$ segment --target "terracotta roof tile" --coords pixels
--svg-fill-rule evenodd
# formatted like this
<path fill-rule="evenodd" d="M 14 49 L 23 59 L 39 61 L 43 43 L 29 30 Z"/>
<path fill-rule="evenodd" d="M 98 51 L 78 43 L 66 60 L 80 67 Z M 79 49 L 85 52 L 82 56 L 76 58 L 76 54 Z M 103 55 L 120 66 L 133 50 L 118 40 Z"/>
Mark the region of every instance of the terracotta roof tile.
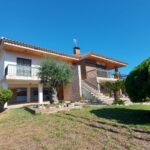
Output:
<path fill-rule="evenodd" d="M 21 42 L 13 40 L 6 38 L 0 38 L 0 44 L 3 42 L 7 42 L 13 44 L 26 47 L 31 48 L 42 51 L 56 54 L 69 57 L 72 58 L 80 60 L 78 61 L 85 59 L 86 59 L 92 55 L 100 57 L 107 59 L 111 61 L 111 60 L 119 63 L 124 63 L 122 64 L 126 65 L 128 64 L 119 60 L 115 59 L 105 56 L 103 56 L 103 55 L 91 52 L 89 53 L 84 53 L 77 56 L 73 55 L 66 54 L 52 50 L 51 50 L 44 48 L 43 48 L 29 44 L 28 44 Z"/>
<path fill-rule="evenodd" d="M 7 42 L 13 44 L 26 47 L 31 48 L 42 51 L 56 54 L 65 56 L 73 58 L 76 58 L 74 56 L 67 54 L 63 54 L 65 53 L 58 52 L 54 50 L 46 49 L 48 48 L 43 48 L 29 44 L 28 44 L 21 42 L 13 40 L 6 38 L 1 38 L 1 42 L 4 41 L 2 42 Z"/>

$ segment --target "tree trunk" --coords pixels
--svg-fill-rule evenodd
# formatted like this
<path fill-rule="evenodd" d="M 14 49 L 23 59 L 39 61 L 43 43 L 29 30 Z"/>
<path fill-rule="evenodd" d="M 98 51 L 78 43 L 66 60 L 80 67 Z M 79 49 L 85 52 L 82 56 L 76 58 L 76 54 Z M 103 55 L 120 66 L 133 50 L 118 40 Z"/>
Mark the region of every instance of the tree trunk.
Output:
<path fill-rule="evenodd" d="M 119 98 L 119 91 L 114 91 L 114 100 L 118 100 Z"/>
<path fill-rule="evenodd" d="M 50 103 L 53 104 L 51 103 L 57 104 L 58 103 L 58 99 L 57 92 L 56 88 L 51 88 L 50 91 Z"/>
<path fill-rule="evenodd" d="M 58 102 L 57 89 L 55 88 L 53 88 L 52 97 L 53 102 L 54 100 L 54 104 L 57 104 Z"/>

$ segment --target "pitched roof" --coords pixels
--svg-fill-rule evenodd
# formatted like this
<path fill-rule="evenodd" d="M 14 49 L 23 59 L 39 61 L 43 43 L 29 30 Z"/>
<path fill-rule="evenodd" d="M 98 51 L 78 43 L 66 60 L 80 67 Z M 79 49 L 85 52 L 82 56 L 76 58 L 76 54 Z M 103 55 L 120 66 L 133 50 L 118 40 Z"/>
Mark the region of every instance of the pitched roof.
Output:
<path fill-rule="evenodd" d="M 74 56 L 67 54 L 63 54 L 65 53 L 58 52 L 54 50 L 52 50 L 45 48 L 40 47 L 29 44 L 26 44 L 26 43 L 13 40 L 7 38 L 3 38 L 3 36 L 0 41 L 1 41 L 0 44 L 3 42 L 11 43 L 12 44 L 26 47 L 31 48 L 42 51 L 56 54 L 65 56 L 75 58 Z"/>
<path fill-rule="evenodd" d="M 78 55 L 80 60 L 86 59 L 87 58 L 91 56 L 94 56 L 102 58 L 113 61 L 113 62 L 117 62 L 123 64 L 128 65 L 128 63 L 122 61 L 112 58 L 99 54 L 92 52 L 88 52 L 90 53 L 85 53 Z"/>
<path fill-rule="evenodd" d="M 41 51 L 49 53 L 57 54 L 63 56 L 70 57 L 68 58 L 74 59 L 79 61 L 87 59 L 90 57 L 96 57 L 102 59 L 104 59 L 111 62 L 116 63 L 122 64 L 122 66 L 126 66 L 127 64 L 128 63 L 115 59 L 105 56 L 103 56 L 103 55 L 92 52 L 88 53 L 83 53 L 78 55 L 78 56 L 66 54 L 60 52 L 54 51 L 56 50 L 52 50 L 45 48 L 43 48 L 29 44 L 28 44 L 21 42 L 2 37 L 1 39 L 0 37 L 0 44 L 2 43 L 6 43 L 4 42 L 14 45 L 16 45 L 25 47 L 30 48 Z"/>

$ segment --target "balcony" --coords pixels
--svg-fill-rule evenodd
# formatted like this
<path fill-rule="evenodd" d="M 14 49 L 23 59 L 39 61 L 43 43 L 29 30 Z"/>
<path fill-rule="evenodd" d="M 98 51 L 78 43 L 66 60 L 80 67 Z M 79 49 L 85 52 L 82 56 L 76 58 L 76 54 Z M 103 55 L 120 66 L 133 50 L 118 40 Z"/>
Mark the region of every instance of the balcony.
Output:
<path fill-rule="evenodd" d="M 40 80 L 38 77 L 38 69 L 39 71 L 38 67 L 20 66 L 22 65 L 8 65 L 5 70 L 5 75 L 6 79 L 22 80 Z"/>
<path fill-rule="evenodd" d="M 109 78 L 114 78 L 114 74 L 113 74 L 109 71 L 101 69 L 98 69 L 97 71 L 97 75 L 98 77 Z"/>
<path fill-rule="evenodd" d="M 114 77 L 114 73 L 113 72 L 102 69 L 97 69 L 97 76 L 99 80 L 106 81 L 111 81 L 109 80 L 113 81 L 115 81 L 118 80 Z M 121 79 L 125 80 L 127 76 L 126 74 L 120 74 L 119 72 L 119 79 Z"/>
<path fill-rule="evenodd" d="M 97 69 L 97 78 L 98 82 L 102 82 L 111 81 L 113 82 L 117 80 L 114 76 L 114 74 L 110 71 L 109 71 L 102 69 Z"/>

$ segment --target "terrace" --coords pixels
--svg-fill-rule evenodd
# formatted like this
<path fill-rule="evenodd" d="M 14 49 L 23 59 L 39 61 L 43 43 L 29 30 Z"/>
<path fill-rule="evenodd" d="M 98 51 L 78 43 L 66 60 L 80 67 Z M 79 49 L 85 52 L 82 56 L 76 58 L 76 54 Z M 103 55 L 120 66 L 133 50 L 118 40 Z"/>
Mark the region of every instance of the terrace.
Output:
<path fill-rule="evenodd" d="M 17 79 L 28 80 L 41 80 L 39 79 L 37 73 L 38 75 L 38 67 L 23 66 L 21 65 L 8 65 L 5 70 L 5 75 L 6 79 L 15 79 L 19 80 Z"/>

